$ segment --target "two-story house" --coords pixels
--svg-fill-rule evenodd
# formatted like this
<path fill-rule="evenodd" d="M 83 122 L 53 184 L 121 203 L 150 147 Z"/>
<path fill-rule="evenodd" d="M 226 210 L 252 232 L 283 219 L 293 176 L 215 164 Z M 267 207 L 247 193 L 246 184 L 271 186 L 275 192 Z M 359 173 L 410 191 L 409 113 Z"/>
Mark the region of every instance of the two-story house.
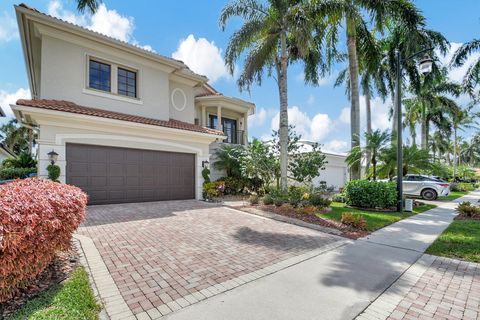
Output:
<path fill-rule="evenodd" d="M 213 149 L 220 143 L 246 144 L 247 138 L 248 116 L 256 111 L 252 103 L 222 95 L 207 83 L 208 79 L 191 71 L 183 62 L 159 55 L 50 16 L 22 4 L 15 7 L 32 98 L 31 100 L 20 100 L 11 106 L 17 119 L 23 124 L 39 130 L 38 149 L 38 172 L 40 177 L 47 177 L 46 168 L 50 162 L 48 154 L 53 151 L 58 154 L 57 164 L 61 167 L 61 181 L 82 188 L 89 196 L 91 204 L 96 204 L 201 198 L 203 180 L 201 172 L 209 160 Z"/>

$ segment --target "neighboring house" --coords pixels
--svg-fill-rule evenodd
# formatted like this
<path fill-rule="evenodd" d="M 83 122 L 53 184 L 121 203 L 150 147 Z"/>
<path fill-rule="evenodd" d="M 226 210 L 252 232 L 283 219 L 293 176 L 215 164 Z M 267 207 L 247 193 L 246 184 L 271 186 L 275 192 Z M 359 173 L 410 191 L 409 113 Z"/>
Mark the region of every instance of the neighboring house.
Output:
<path fill-rule="evenodd" d="M 336 190 L 343 188 L 346 183 L 349 179 L 349 172 L 347 164 L 345 162 L 347 156 L 342 154 L 338 154 L 326 152 L 322 152 L 325 154 L 327 163 L 325 165 L 325 169 L 320 171 L 320 175 L 313 180 L 313 184 L 317 187 L 320 183 L 320 181 L 325 181 L 328 186 L 334 186 Z"/>
<path fill-rule="evenodd" d="M 95 204 L 201 198 L 203 181 L 201 172 L 212 151 L 220 143 L 247 144 L 248 116 L 256 112 L 253 103 L 224 96 L 207 84 L 208 79 L 191 71 L 183 62 L 156 54 L 44 14 L 23 4 L 15 7 L 32 96 L 33 100 L 19 100 L 12 108 L 18 122 L 39 128 L 38 149 L 39 176 L 47 177 L 48 153 L 53 150 L 59 154 L 57 162 L 61 169 L 60 181 L 78 186 L 88 193 L 91 204 Z"/>
<path fill-rule="evenodd" d="M 347 155 L 343 154 L 321 151 L 325 156 L 326 165 L 325 163 L 325 169 L 319 171 L 319 176 L 313 179 L 313 186 L 319 186 L 321 181 L 325 181 L 328 187 L 333 186 L 337 190 L 344 187 L 344 186 L 349 179 L 349 173 L 348 166 L 346 163 L 346 159 Z M 315 142 L 307 141 L 300 141 L 303 145 L 303 151 L 307 152 L 311 150 L 311 146 Z"/>
<path fill-rule="evenodd" d="M 0 144 L 0 164 L 6 159 L 8 158 L 15 157 L 15 154 L 5 146 L 1 143 Z"/>

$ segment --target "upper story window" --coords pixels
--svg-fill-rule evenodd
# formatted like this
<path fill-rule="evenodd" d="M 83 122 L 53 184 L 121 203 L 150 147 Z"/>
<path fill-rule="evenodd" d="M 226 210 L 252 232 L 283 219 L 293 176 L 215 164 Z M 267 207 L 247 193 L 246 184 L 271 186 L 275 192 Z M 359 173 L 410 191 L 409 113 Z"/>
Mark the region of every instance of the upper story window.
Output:
<path fill-rule="evenodd" d="M 137 96 L 137 83 L 136 79 L 138 74 L 134 71 L 129 70 L 122 68 L 118 67 L 118 94 L 136 98 Z"/>
<path fill-rule="evenodd" d="M 89 60 L 89 87 L 95 89 L 103 91 L 111 92 L 111 65 L 93 60 Z"/>

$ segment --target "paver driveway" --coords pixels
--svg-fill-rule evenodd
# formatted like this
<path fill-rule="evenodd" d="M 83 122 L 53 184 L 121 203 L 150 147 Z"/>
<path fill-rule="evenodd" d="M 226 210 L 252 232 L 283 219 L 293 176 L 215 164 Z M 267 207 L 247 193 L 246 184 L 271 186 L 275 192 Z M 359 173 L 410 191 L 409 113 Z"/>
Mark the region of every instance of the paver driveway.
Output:
<path fill-rule="evenodd" d="M 192 200 L 94 206 L 89 206 L 87 220 L 77 233 L 91 238 L 96 246 L 123 298 L 133 313 L 138 314 L 160 307 L 174 309 L 182 307 L 176 303 L 172 306 L 172 301 L 182 301 L 181 298 L 272 265 L 281 261 L 336 242 L 340 238 L 316 231 L 251 215 L 228 208 L 204 203 Z"/>

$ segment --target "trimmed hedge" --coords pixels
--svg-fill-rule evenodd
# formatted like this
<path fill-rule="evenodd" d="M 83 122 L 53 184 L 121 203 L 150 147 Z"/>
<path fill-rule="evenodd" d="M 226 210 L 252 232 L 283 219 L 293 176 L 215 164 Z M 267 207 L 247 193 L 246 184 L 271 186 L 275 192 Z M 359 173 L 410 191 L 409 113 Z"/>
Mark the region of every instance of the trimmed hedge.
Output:
<path fill-rule="evenodd" d="M 358 180 L 352 180 L 345 185 L 344 193 L 346 204 L 352 206 L 364 208 L 377 208 L 384 209 L 394 207 L 397 202 L 397 197 L 396 184 L 392 182 Z"/>
<path fill-rule="evenodd" d="M 38 276 L 53 260 L 57 251 L 66 249 L 70 246 L 72 234 L 84 219 L 87 200 L 87 195 L 76 187 L 30 177 L 29 179 L 19 180 L 0 186 L 0 303 L 4 302 L 14 296 L 19 289 L 28 286 L 29 282 Z"/>
<path fill-rule="evenodd" d="M 29 174 L 38 172 L 36 168 L 21 168 L 5 167 L 1 169 L 0 170 L 0 180 L 1 180 L 22 179 L 27 177 Z"/>

